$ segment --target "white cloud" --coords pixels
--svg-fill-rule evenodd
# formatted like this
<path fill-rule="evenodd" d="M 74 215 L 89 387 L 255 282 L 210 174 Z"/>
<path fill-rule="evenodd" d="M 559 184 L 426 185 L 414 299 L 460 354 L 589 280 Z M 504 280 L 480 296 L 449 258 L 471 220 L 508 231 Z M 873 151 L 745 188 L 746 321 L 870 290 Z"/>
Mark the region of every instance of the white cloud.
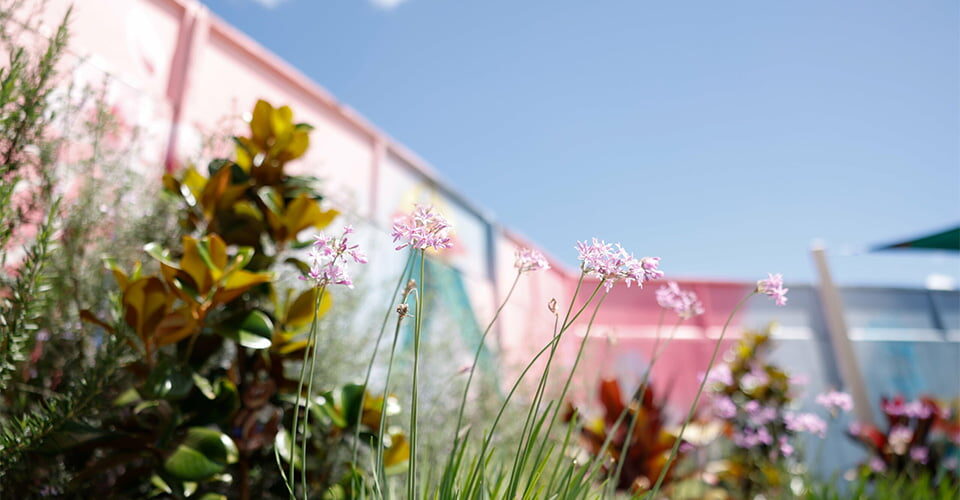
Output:
<path fill-rule="evenodd" d="M 274 8 L 278 6 L 287 0 L 252 0 L 256 3 L 266 8 L 270 9 Z"/>
<path fill-rule="evenodd" d="M 397 7 L 407 0 L 369 0 L 373 5 L 384 10 L 391 10 Z"/>

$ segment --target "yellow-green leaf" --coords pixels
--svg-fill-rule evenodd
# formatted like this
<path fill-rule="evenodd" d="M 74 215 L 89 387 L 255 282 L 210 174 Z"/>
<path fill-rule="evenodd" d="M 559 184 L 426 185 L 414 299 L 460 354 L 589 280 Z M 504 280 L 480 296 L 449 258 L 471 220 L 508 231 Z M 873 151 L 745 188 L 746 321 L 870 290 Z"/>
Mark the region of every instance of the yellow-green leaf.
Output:
<path fill-rule="evenodd" d="M 297 328 L 309 324 L 314 318 L 314 306 L 315 308 L 318 293 L 316 288 L 310 288 L 302 293 L 288 308 L 285 320 L 285 326 L 292 328 Z M 330 293 L 324 293 L 316 313 L 317 318 L 323 317 L 329 310 L 332 306 L 332 297 Z"/>

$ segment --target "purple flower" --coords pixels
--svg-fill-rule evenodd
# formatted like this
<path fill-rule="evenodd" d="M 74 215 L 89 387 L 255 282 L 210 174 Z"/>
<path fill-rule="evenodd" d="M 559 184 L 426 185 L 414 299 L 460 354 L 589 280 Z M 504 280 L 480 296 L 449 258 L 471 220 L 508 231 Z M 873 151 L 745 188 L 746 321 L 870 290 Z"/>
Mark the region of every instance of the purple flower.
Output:
<path fill-rule="evenodd" d="M 656 292 L 656 298 L 658 303 L 662 308 L 672 310 L 681 318 L 688 319 L 700 315 L 704 313 L 704 309 L 702 304 L 695 293 L 691 291 L 681 290 L 679 286 L 676 282 L 669 282 L 668 284 L 659 288 Z"/>
<path fill-rule="evenodd" d="M 788 457 L 792 456 L 795 450 L 793 446 L 789 442 L 786 436 L 781 436 L 779 439 L 779 447 L 780 451 L 784 456 Z"/>
<path fill-rule="evenodd" d="M 716 366 L 705 375 L 707 383 L 723 385 L 724 386 L 729 386 L 733 384 L 733 376 L 730 367 L 724 363 Z"/>
<path fill-rule="evenodd" d="M 753 389 L 767 385 L 770 381 L 770 377 L 762 367 L 753 366 L 751 371 L 743 375 L 741 379 L 741 386 L 743 386 L 745 390 L 752 391 Z"/>
<path fill-rule="evenodd" d="M 578 251 L 582 271 L 588 276 L 603 280 L 604 287 L 608 293 L 615 283 L 622 280 L 629 288 L 635 281 L 639 287 L 646 281 L 662 278 L 663 274 L 658 268 L 660 258 L 654 257 L 647 257 L 640 259 L 636 259 L 619 244 L 609 244 L 594 237 L 591 242 L 578 241 L 576 247 Z"/>
<path fill-rule="evenodd" d="M 776 274 L 768 273 L 768 278 L 757 282 L 756 292 L 772 297 L 774 300 L 776 305 L 783 306 L 787 304 L 787 299 L 786 295 L 789 289 L 783 287 L 783 280 L 781 274 Z"/>
<path fill-rule="evenodd" d="M 834 414 L 841 412 L 848 412 L 852 410 L 853 406 L 852 397 L 846 393 L 838 391 L 828 391 L 828 392 L 821 394 L 816 397 L 816 403 Z"/>
<path fill-rule="evenodd" d="M 769 445 L 773 443 L 773 439 L 766 427 L 759 427 L 756 432 L 757 439 L 761 444 Z"/>
<path fill-rule="evenodd" d="M 773 438 L 765 427 L 761 427 L 755 430 L 747 428 L 742 432 L 734 432 L 733 439 L 735 445 L 742 448 L 752 448 L 762 444 L 765 445 L 769 445 L 773 443 Z"/>
<path fill-rule="evenodd" d="M 777 415 L 777 411 L 776 408 L 763 406 L 756 400 L 751 400 L 744 405 L 744 408 L 748 415 L 751 424 L 755 426 L 762 426 L 776 419 Z"/>
<path fill-rule="evenodd" d="M 409 246 L 415 249 L 424 250 L 431 248 L 435 250 L 441 250 L 452 246 L 449 230 L 450 226 L 446 219 L 438 213 L 430 206 L 417 204 L 411 214 L 399 217 L 394 220 L 392 231 L 393 242 L 402 243 L 395 248 L 399 250 Z"/>
<path fill-rule="evenodd" d="M 528 248 L 521 248 L 516 251 L 515 267 L 521 272 L 524 272 L 550 269 L 550 265 L 542 253 L 536 250 Z"/>
<path fill-rule="evenodd" d="M 875 456 L 870 459 L 869 464 L 871 470 L 877 473 L 882 473 L 886 471 L 886 464 L 883 459 L 877 456 Z"/>
<path fill-rule="evenodd" d="M 714 415 L 722 419 L 731 419 L 735 417 L 737 413 L 737 407 L 733 400 L 727 396 L 723 396 L 714 398 L 712 408 Z"/>
<path fill-rule="evenodd" d="M 664 277 L 664 273 L 659 268 L 660 257 L 644 257 L 640 259 L 640 264 L 643 271 L 643 276 L 645 281 L 649 281 L 661 279 Z"/>
<path fill-rule="evenodd" d="M 817 435 L 822 438 L 826 436 L 827 424 L 825 421 L 816 415 L 811 413 L 798 413 L 788 412 L 784 414 L 784 419 L 787 429 L 794 432 L 808 432 Z"/>
<path fill-rule="evenodd" d="M 315 286 L 340 285 L 352 287 L 353 283 L 347 272 L 347 262 L 348 258 L 359 264 L 367 263 L 367 257 L 357 249 L 358 245 L 350 245 L 349 236 L 353 231 L 353 227 L 346 225 L 341 236 L 327 236 L 323 234 L 317 235 L 310 252 L 311 265 L 306 277 L 301 276 L 300 279 L 314 282 Z"/>
<path fill-rule="evenodd" d="M 928 460 L 929 454 L 929 449 L 924 446 L 915 446 L 910 449 L 910 458 L 914 461 L 922 464 L 926 464 Z"/>
<path fill-rule="evenodd" d="M 903 414 L 911 418 L 921 419 L 921 420 L 930 418 L 934 411 L 924 401 L 916 400 L 905 404 L 903 408 Z"/>

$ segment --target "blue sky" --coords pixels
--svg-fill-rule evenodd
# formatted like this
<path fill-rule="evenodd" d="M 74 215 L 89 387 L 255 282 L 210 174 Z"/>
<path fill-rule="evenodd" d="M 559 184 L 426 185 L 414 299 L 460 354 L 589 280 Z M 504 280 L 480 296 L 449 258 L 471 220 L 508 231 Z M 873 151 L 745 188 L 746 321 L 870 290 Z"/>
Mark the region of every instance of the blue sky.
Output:
<path fill-rule="evenodd" d="M 930 254 L 844 255 L 869 245 L 942 228 L 960 222 L 960 8 L 955 1 L 682 2 L 517 0 L 204 0 L 212 10 L 285 59 L 437 167 L 443 177 L 507 225 L 527 235 L 555 255 L 573 264 L 573 241 L 595 235 L 619 243 L 638 254 L 663 256 L 664 269 L 674 276 L 750 280 L 768 271 L 783 271 L 788 281 L 810 281 L 816 278 L 807 252 L 813 239 L 823 239 L 831 251 L 834 274 L 841 283 L 921 286 L 930 272 L 960 277 L 960 259 Z"/>

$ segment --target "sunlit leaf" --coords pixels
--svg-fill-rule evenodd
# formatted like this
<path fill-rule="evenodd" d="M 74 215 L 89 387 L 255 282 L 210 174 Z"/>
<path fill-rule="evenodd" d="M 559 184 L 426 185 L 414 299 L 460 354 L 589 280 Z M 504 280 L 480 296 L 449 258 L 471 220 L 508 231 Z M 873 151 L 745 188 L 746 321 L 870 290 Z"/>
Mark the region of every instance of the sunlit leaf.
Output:
<path fill-rule="evenodd" d="M 157 345 L 162 346 L 175 343 L 197 332 L 200 325 L 193 317 L 188 307 L 182 307 L 165 315 L 155 327 L 155 334 L 157 338 Z"/>
<path fill-rule="evenodd" d="M 315 288 L 310 288 L 303 292 L 288 308 L 285 320 L 285 325 L 291 328 L 296 328 L 304 326 L 312 322 L 315 316 L 314 311 L 316 304 L 318 290 Z M 316 310 L 316 317 L 319 318 L 324 316 L 332 306 L 333 299 L 331 294 L 324 292 L 322 296 L 319 306 Z"/>
<path fill-rule="evenodd" d="M 228 327 L 224 334 L 228 337 L 238 342 L 241 346 L 254 349 L 264 349 L 269 348 L 272 344 L 273 323 L 267 315 L 261 311 L 256 310 L 250 312 L 239 322 Z"/>
<path fill-rule="evenodd" d="M 277 449 L 279 456 L 289 465 L 291 458 L 295 468 L 300 469 L 302 464 L 300 448 L 293 443 L 289 432 L 285 429 L 280 429 L 275 438 L 274 445 Z"/>
<path fill-rule="evenodd" d="M 253 286 L 271 281 L 272 275 L 268 273 L 258 273 L 242 270 L 237 270 L 228 274 L 221 287 L 214 296 L 214 302 L 222 304 L 227 303 L 239 296 Z"/>
<path fill-rule="evenodd" d="M 250 128 L 253 139 L 262 145 L 267 138 L 271 135 L 271 122 L 273 111 L 272 106 L 267 102 L 263 100 L 258 100 L 254 108 L 250 122 Z"/>

